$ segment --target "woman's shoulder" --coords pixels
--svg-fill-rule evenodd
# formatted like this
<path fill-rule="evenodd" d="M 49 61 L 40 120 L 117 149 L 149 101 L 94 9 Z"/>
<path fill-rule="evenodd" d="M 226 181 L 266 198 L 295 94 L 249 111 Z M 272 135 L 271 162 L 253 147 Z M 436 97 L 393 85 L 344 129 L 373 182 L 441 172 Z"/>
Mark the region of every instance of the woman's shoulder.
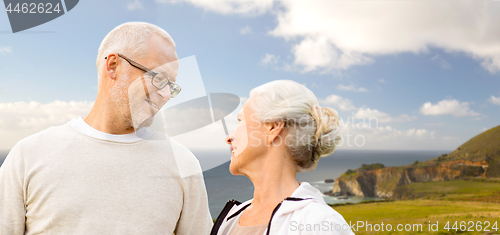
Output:
<path fill-rule="evenodd" d="M 326 228 L 329 232 L 337 232 L 333 234 L 353 234 L 349 223 L 345 220 L 343 216 L 330 206 L 323 202 L 317 201 L 313 201 L 302 208 L 298 210 L 294 211 L 292 216 L 291 221 L 296 221 L 297 225 L 301 224 L 305 226 L 309 225 L 313 227 L 317 225 L 322 228 Z"/>
<path fill-rule="evenodd" d="M 230 218 L 232 218 L 236 217 L 241 214 L 241 213 L 245 208 L 249 206 L 253 199 L 251 199 L 241 203 L 237 201 L 233 200 L 232 200 L 233 202 L 231 207 L 229 211 L 224 217 L 225 222 L 229 221 Z M 221 213 L 223 213 L 222 211 Z"/>
<path fill-rule="evenodd" d="M 299 198 L 302 200 L 294 200 L 288 203 L 285 210 L 290 211 L 294 211 L 294 214 L 297 214 L 304 218 L 315 219 L 322 219 L 330 217 L 335 218 L 339 218 L 344 221 L 343 217 L 335 210 L 324 201 L 322 193 L 317 189 L 306 182 L 303 182 L 296 191 L 292 195 L 292 197 Z"/>
<path fill-rule="evenodd" d="M 230 200 L 225 206 L 217 218 L 212 228 L 211 235 L 220 234 L 228 234 L 231 230 L 234 224 L 238 221 L 242 211 L 250 204 L 252 200 L 249 200 L 245 202 L 241 203 L 235 200 Z"/>
<path fill-rule="evenodd" d="M 295 211 L 300 214 L 307 215 L 308 218 L 313 218 L 322 217 L 322 218 L 334 216 L 339 216 L 343 218 L 339 213 L 330 206 L 328 205 L 323 201 L 313 200 L 313 201 L 309 203 L 305 206 L 299 210 Z"/>

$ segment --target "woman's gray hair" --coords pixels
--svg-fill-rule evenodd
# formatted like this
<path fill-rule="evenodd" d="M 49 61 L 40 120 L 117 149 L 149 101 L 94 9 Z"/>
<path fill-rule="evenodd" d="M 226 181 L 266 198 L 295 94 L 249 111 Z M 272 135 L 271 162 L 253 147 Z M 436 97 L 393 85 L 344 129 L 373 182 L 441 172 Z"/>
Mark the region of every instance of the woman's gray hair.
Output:
<path fill-rule="evenodd" d="M 175 47 L 175 43 L 171 37 L 167 32 L 155 25 L 142 22 L 128 22 L 120 25 L 116 27 L 107 34 L 101 43 L 98 52 L 96 63 L 99 79 L 101 75 L 102 69 L 106 61 L 105 58 L 109 53 L 120 53 L 126 55 L 126 56 L 135 60 L 143 57 L 146 55 L 148 46 L 148 41 L 151 35 L 157 35 L 169 42 Z"/>
<path fill-rule="evenodd" d="M 287 144 L 288 153 L 295 165 L 298 172 L 310 171 L 316 168 L 319 158 L 323 156 L 331 155 L 335 150 L 341 139 L 339 131 L 339 121 L 337 112 L 333 109 L 325 107 L 320 107 L 318 101 L 313 92 L 304 86 L 296 82 L 288 80 L 277 80 L 265 84 L 253 89 L 250 93 L 250 98 L 252 99 L 251 106 L 260 122 L 269 123 L 282 121 L 285 122 L 286 137 L 283 143 Z"/>

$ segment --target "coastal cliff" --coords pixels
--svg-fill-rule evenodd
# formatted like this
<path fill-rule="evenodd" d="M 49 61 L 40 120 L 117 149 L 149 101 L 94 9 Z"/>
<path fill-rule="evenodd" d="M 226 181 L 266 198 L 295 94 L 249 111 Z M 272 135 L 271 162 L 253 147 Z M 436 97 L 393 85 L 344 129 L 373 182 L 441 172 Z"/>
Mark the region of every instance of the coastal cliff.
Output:
<path fill-rule="evenodd" d="M 349 170 L 335 180 L 333 189 L 325 194 L 337 196 L 352 195 L 362 197 L 375 197 L 390 198 L 394 197 L 395 190 L 398 186 L 419 182 L 453 180 L 465 177 L 476 177 L 491 178 L 500 177 L 500 125 L 478 135 L 462 145 L 449 154 L 444 154 L 439 157 L 423 162 L 416 162 L 410 165 L 393 167 L 385 167 L 381 164 L 364 165 L 356 170 Z"/>
<path fill-rule="evenodd" d="M 485 175 L 487 162 L 475 162 L 475 163 L 462 160 L 431 166 L 422 165 L 417 166 L 387 167 L 380 169 L 354 172 L 348 175 L 345 174 L 335 180 L 334 186 L 330 195 L 352 195 L 362 197 L 374 197 L 391 198 L 396 187 L 402 185 L 418 182 L 452 180 L 467 176 L 475 177 Z"/>

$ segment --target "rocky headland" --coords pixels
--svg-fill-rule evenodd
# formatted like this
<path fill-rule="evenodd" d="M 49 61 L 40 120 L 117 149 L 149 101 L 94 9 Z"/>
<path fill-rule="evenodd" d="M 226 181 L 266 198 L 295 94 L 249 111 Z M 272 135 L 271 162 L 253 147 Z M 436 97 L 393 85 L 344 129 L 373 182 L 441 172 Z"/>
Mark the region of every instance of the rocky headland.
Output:
<path fill-rule="evenodd" d="M 444 154 L 436 158 L 423 162 L 416 162 L 409 165 L 393 167 L 386 167 L 381 164 L 362 165 L 360 168 L 353 170 L 350 169 L 336 179 L 332 190 L 324 193 L 333 196 L 344 196 L 375 197 L 399 199 L 397 187 L 417 182 L 455 180 L 467 177 L 496 178 L 500 177 L 500 125 L 480 134 L 463 144 L 454 151 L 448 154 Z"/>

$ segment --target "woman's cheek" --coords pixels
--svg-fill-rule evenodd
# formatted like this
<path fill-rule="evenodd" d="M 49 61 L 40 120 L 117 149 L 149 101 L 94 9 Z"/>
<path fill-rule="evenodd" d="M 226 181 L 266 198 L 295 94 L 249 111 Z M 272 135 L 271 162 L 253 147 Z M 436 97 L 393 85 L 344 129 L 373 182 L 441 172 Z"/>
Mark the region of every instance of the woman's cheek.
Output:
<path fill-rule="evenodd" d="M 241 122 L 241 124 L 237 127 L 239 128 L 238 132 L 237 147 L 237 152 L 241 153 L 248 145 L 248 135 L 247 131 L 246 124 L 245 122 Z"/>

